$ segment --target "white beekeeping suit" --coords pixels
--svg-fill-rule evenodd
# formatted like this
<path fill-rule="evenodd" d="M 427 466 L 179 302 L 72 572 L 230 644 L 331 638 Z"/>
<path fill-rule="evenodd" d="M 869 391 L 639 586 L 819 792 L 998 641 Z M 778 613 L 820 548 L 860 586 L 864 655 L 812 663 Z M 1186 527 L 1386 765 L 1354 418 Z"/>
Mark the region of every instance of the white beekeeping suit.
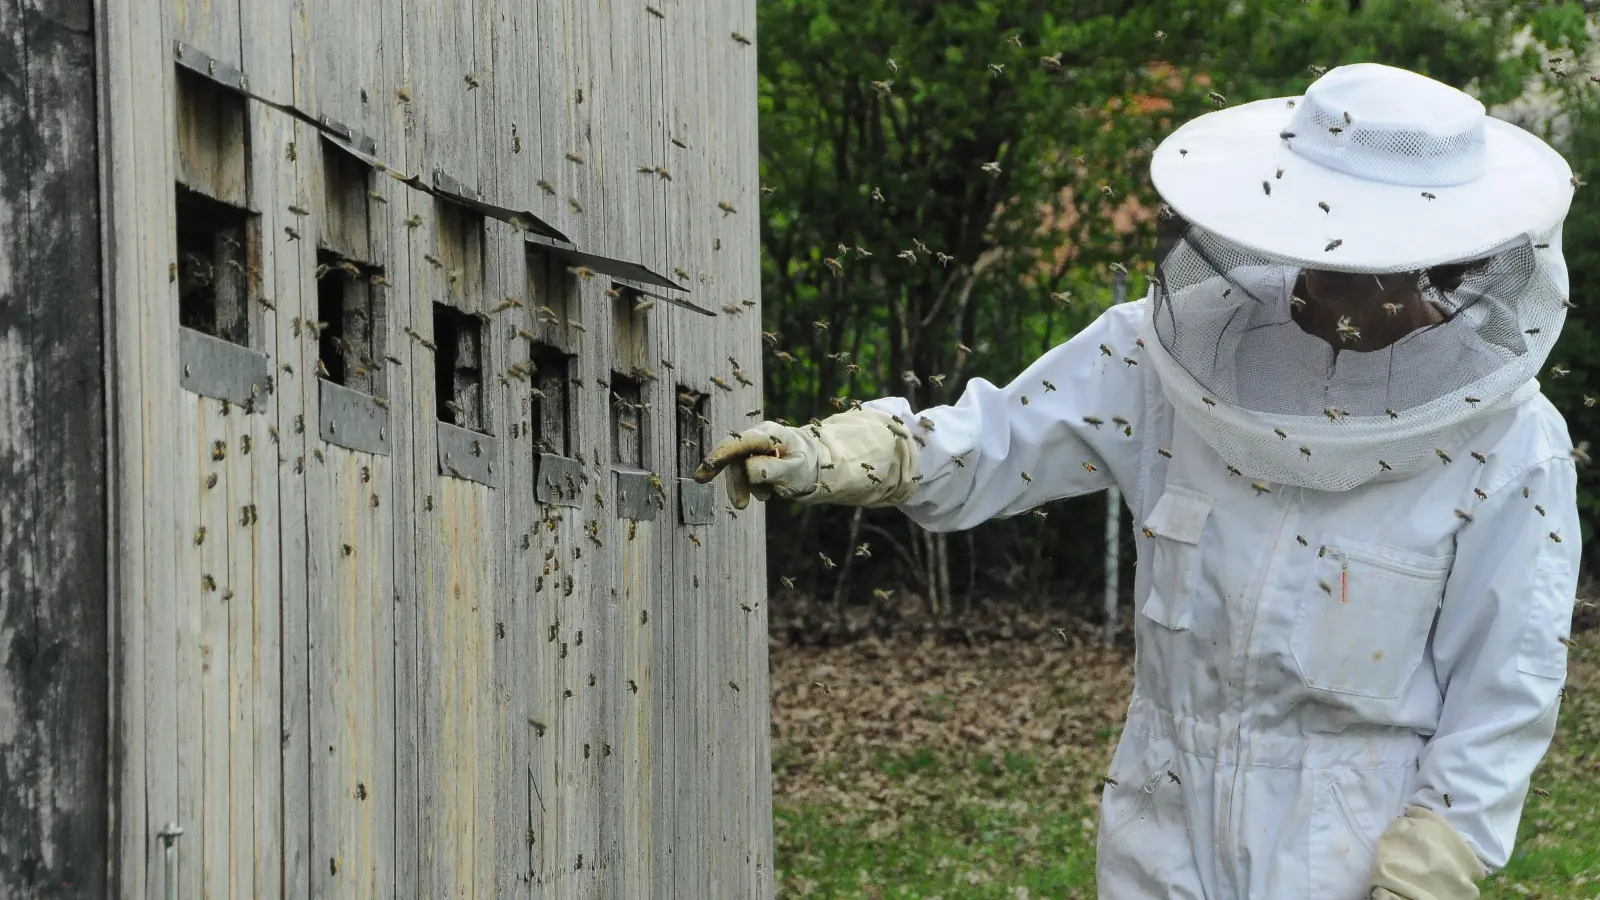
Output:
<path fill-rule="evenodd" d="M 891 397 L 802 430 L 766 423 L 715 449 L 702 477 L 727 467 L 735 503 L 773 491 L 799 501 L 897 506 L 930 530 L 959 530 L 1055 499 L 1120 486 L 1138 523 L 1136 683 L 1102 803 L 1097 872 L 1101 898 L 1443 899 L 1478 896 L 1476 882 L 1508 861 L 1532 772 L 1549 745 L 1562 687 L 1580 547 L 1573 448 L 1564 423 L 1533 380 L 1563 324 L 1567 285 L 1559 232 L 1571 198 L 1570 168 L 1536 137 L 1487 117 L 1475 99 L 1416 74 L 1367 63 L 1331 70 L 1302 97 L 1262 101 L 1200 117 L 1177 130 L 1156 151 L 1151 175 L 1167 206 L 1151 295 L 1110 310 L 1002 388 L 976 379 L 955 405 L 918 411 Z"/>

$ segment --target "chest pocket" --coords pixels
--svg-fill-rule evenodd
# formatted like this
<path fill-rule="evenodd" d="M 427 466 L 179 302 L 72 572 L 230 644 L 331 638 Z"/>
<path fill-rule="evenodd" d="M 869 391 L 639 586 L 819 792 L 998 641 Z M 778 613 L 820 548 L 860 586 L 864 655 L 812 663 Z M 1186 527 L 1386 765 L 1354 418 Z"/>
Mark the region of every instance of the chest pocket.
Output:
<path fill-rule="evenodd" d="M 1355 696 L 1382 699 L 1398 698 L 1424 656 L 1430 631 L 1443 596 L 1452 560 L 1336 537 L 1320 550 L 1302 594 L 1291 645 L 1295 662 L 1304 683 L 1310 688 Z"/>
<path fill-rule="evenodd" d="M 1191 626 L 1192 602 L 1197 577 L 1199 545 L 1214 504 L 1211 498 L 1190 489 L 1169 485 L 1143 523 L 1144 534 L 1151 546 L 1151 588 L 1141 610 L 1144 616 L 1170 629 L 1187 631 Z"/>

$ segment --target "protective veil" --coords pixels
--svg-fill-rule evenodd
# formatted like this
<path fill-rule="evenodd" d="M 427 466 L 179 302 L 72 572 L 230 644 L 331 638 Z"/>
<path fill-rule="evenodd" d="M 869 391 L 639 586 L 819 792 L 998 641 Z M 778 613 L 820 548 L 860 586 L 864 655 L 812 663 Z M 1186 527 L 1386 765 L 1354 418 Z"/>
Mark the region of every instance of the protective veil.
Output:
<path fill-rule="evenodd" d="M 1560 328 L 1567 287 L 1558 234 L 1572 192 L 1566 163 L 1533 137 L 1487 118 L 1475 100 L 1415 74 L 1373 65 L 1332 70 L 1302 98 L 1271 100 L 1205 116 L 1179 129 L 1158 149 L 1152 175 L 1170 208 L 1150 297 L 1114 308 L 1003 387 L 974 379 L 957 404 L 917 411 L 896 397 L 867 404 L 915 426 L 920 484 L 901 509 L 931 530 L 958 530 L 1061 498 L 1120 485 L 1138 525 L 1136 686 L 1102 802 L 1097 871 L 1103 899 L 1353 900 L 1408 884 L 1464 884 L 1507 863 L 1532 772 L 1554 733 L 1580 548 L 1572 445 L 1562 419 L 1533 382 Z M 1399 307 L 1340 309 L 1325 334 L 1305 326 L 1302 286 L 1373 276 Z M 1422 847 L 1466 847 L 1444 872 Z M 1428 821 L 1428 841 L 1406 830 Z"/>

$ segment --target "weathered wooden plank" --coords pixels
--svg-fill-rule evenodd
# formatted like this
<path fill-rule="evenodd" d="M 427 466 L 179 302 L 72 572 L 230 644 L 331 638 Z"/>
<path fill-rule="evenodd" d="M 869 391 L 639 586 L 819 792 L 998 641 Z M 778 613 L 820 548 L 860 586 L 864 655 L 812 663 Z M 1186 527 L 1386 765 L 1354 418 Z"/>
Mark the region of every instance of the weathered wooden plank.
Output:
<path fill-rule="evenodd" d="M 170 0 L 171 24 L 171 37 L 195 45 L 211 56 L 236 67 L 241 67 L 240 29 L 242 0 Z"/>
<path fill-rule="evenodd" d="M 283 891 L 289 896 L 318 897 L 318 862 L 312 855 L 313 816 L 311 770 L 315 747 L 311 718 L 311 585 L 308 516 L 308 475 L 315 467 L 315 347 L 303 323 L 316 319 L 316 300 L 311 278 L 315 259 L 307 241 L 289 241 L 281 230 L 290 215 L 286 210 L 313 176 L 315 132 L 306 124 L 279 116 L 263 162 L 270 166 L 274 202 L 262 201 L 264 257 L 273 272 L 275 293 L 271 335 L 276 345 L 276 398 L 281 450 L 279 543 L 282 616 L 282 733 L 280 741 L 283 772 L 282 821 Z M 292 72 L 280 70 L 279 80 L 293 79 Z"/>
<path fill-rule="evenodd" d="M 111 241 L 110 289 L 113 296 L 117 374 L 118 520 L 121 549 L 118 555 L 120 658 L 123 685 L 117 696 L 120 723 L 117 732 L 125 752 L 119 796 L 119 881 L 124 897 L 161 896 L 163 872 L 156 834 L 165 823 L 177 822 L 175 655 L 174 511 L 171 505 L 146 506 L 138 499 L 168 490 L 176 464 L 173 444 L 176 335 L 168 333 L 175 316 L 168 285 L 171 240 Z M 105 28 L 105 76 L 100 81 L 109 94 L 102 113 L 106 134 L 108 234 L 171 234 L 172 175 L 147 161 L 168 158 L 170 63 L 168 55 L 150 50 L 162 46 L 164 10 L 147 5 L 102 6 Z"/>
<path fill-rule="evenodd" d="M 95 95 L 97 73 L 91 5 L 83 0 L 48 0 L 0 9 L 0 119 L 0 323 L 0 560 L 0 729 L 0 822 L 0 896 L 31 896 L 45 892 L 73 898 L 108 894 L 106 824 L 115 807 L 108 800 L 108 751 L 108 656 L 107 531 L 106 382 L 103 321 Z"/>
<path fill-rule="evenodd" d="M 227 619 L 228 646 L 226 676 L 228 720 L 227 785 L 225 789 L 228 805 L 226 896 L 240 898 L 252 896 L 255 882 L 255 755 L 257 710 L 255 641 L 257 592 L 255 570 L 263 548 L 257 545 L 256 534 L 265 527 L 261 522 L 261 494 L 254 474 L 255 464 L 265 450 L 265 427 L 259 427 L 263 417 L 236 409 L 224 419 L 224 432 L 235 451 L 229 454 L 226 467 L 230 498 L 226 577 L 221 584 L 220 606 Z M 266 558 L 275 564 L 275 552 Z"/>

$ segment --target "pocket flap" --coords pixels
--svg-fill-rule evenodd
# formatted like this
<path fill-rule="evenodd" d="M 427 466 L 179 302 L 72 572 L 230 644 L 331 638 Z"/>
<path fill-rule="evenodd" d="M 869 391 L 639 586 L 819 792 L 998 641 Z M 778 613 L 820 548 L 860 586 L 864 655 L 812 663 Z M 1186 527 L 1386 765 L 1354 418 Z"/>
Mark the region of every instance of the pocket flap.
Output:
<path fill-rule="evenodd" d="M 1190 544 L 1198 544 L 1214 502 L 1211 498 L 1190 489 L 1168 486 L 1146 518 L 1144 526 L 1162 537 Z"/>

